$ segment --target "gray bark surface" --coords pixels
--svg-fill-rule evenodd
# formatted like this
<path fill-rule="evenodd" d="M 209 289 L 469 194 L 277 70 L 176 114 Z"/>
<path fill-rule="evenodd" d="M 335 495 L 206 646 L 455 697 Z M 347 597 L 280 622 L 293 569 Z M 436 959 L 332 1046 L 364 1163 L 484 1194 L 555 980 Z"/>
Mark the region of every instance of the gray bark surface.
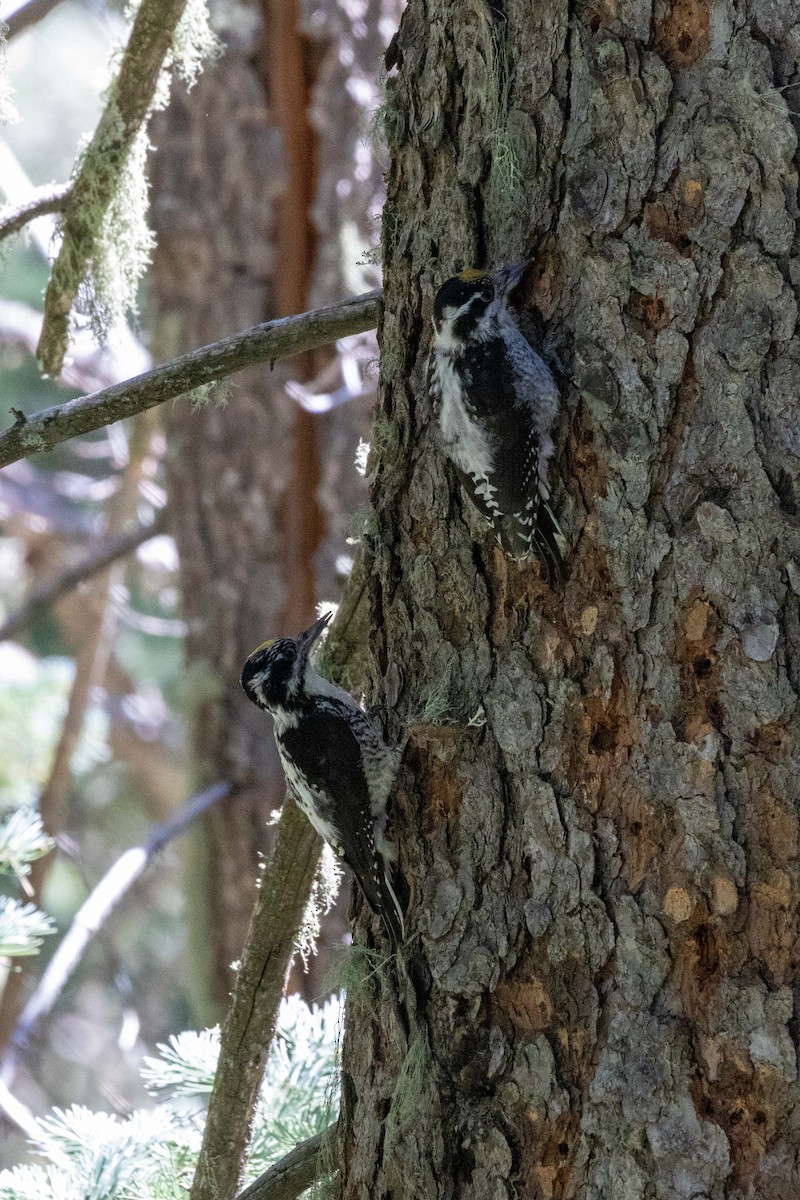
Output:
<path fill-rule="evenodd" d="M 796 7 L 763 2 L 591 4 L 410 0 L 401 27 L 385 110 L 392 154 L 384 228 L 385 306 L 381 328 L 383 441 L 373 493 L 376 527 L 369 565 L 376 695 L 410 735 L 392 821 L 409 890 L 405 1036 L 386 997 L 351 1000 L 345 1041 L 341 1195 L 349 1200 L 557 1198 L 588 1200 L 787 1200 L 800 1194 L 796 995 L 798 952 L 798 536 L 797 165 L 792 113 L 800 30 Z M 571 544 L 567 583 L 551 591 L 534 567 L 509 563 L 473 519 L 435 442 L 424 382 L 433 292 L 458 267 L 523 257 L 533 256 L 531 312 L 561 338 L 564 397 L 554 496 Z"/>

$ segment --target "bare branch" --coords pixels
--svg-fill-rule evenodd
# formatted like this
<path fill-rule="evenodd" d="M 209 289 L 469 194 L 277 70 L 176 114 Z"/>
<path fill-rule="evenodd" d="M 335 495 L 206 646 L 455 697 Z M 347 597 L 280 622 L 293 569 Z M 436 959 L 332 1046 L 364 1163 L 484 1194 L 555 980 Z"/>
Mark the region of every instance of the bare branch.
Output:
<path fill-rule="evenodd" d="M 13 1125 L 33 1141 L 38 1141 L 41 1132 L 32 1113 L 23 1103 L 16 1099 L 4 1084 L 0 1081 L 0 1111 L 8 1122 Z"/>
<path fill-rule="evenodd" d="M 141 0 L 117 76 L 110 89 L 108 101 L 71 186 L 64 218 L 62 243 L 45 293 L 43 326 L 37 353 L 43 370 L 53 376 L 59 375 L 68 343 L 69 314 L 79 287 L 87 272 L 96 251 L 102 221 L 116 193 L 134 143 L 151 109 L 157 85 L 179 21 L 184 11 L 186 0 Z"/>
<path fill-rule="evenodd" d="M 7 32 L 6 37 L 8 41 L 45 18 L 52 10 L 60 4 L 63 0 L 28 0 L 28 3 L 22 5 L 6 19 Z"/>
<path fill-rule="evenodd" d="M 130 554 L 142 544 L 161 533 L 166 527 L 166 510 L 161 510 L 154 521 L 145 526 L 139 526 L 126 533 L 106 539 L 98 550 L 87 556 L 82 561 L 50 580 L 33 589 L 16 611 L 10 615 L 0 627 L 0 641 L 7 640 L 19 632 L 37 614 L 83 582 L 118 560 Z"/>
<path fill-rule="evenodd" d="M 0 210 L 0 241 L 19 232 L 30 222 L 40 217 L 63 211 L 70 193 L 70 185 L 64 184 L 59 186 L 42 189 L 23 205 L 15 208 L 7 206 Z"/>
<path fill-rule="evenodd" d="M 361 332 L 376 326 L 381 292 L 376 290 L 332 306 L 264 323 L 181 356 L 125 382 L 53 407 L 28 417 L 18 415 L 14 425 L 0 436 L 0 467 L 40 451 L 48 450 L 67 439 L 92 431 L 218 380 L 256 363 L 277 361 L 330 343 L 346 335 Z"/>
<path fill-rule="evenodd" d="M 44 1016 L 50 1012 L 80 960 L 91 938 L 95 936 L 123 897 L 141 876 L 154 856 L 172 839 L 185 832 L 198 816 L 230 794 L 230 784 L 219 782 L 190 799 L 185 806 L 166 821 L 154 827 L 144 845 L 128 849 L 114 863 L 80 907 L 21 1014 L 0 1064 L 0 1083 L 8 1084 L 13 1077 L 19 1057 Z"/>
<path fill-rule="evenodd" d="M 190 1200 L 234 1200 L 242 1170 L 266 1058 L 275 1032 L 278 1010 L 295 949 L 296 939 L 308 902 L 323 843 L 308 821 L 293 802 L 285 802 L 279 823 L 276 842 L 264 873 L 234 989 L 233 998 L 221 1032 L 220 1054 Z"/>
<path fill-rule="evenodd" d="M 337 1125 L 335 1121 L 328 1128 L 299 1144 L 240 1193 L 236 1200 L 294 1200 L 317 1179 L 319 1153 L 329 1139 L 335 1136 Z"/>

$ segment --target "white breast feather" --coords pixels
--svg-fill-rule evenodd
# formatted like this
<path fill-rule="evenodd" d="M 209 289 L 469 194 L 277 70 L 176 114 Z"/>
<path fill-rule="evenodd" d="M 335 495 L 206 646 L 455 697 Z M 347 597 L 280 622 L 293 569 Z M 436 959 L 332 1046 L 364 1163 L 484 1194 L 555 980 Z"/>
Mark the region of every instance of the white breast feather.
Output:
<path fill-rule="evenodd" d="M 277 741 L 278 750 L 287 782 L 301 809 L 323 840 L 331 846 L 335 853 L 341 854 L 341 844 L 338 830 L 321 816 L 321 811 L 331 803 L 326 795 L 310 787 L 307 780 L 299 770 L 291 757 L 285 752 L 281 742 Z"/>
<path fill-rule="evenodd" d="M 297 712 L 288 710 L 279 706 L 275 706 L 270 709 L 274 724 L 274 732 L 276 739 L 283 735 L 287 730 L 296 728 L 299 722 L 299 717 Z"/>
<path fill-rule="evenodd" d="M 456 466 L 475 479 L 479 486 L 484 488 L 488 500 L 494 490 L 488 482 L 488 476 L 493 472 L 494 461 L 488 437 L 478 424 L 470 419 L 465 406 L 463 389 L 450 357 L 435 352 L 432 373 L 432 384 L 439 398 L 438 420 L 443 444 Z"/>

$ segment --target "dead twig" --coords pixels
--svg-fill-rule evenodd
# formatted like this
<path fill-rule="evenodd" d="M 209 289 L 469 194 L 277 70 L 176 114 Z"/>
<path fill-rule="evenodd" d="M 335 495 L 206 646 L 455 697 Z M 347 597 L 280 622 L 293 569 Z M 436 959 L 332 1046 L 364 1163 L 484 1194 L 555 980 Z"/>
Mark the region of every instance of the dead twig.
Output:
<path fill-rule="evenodd" d="M 141 545 L 164 531 L 167 523 L 165 510 L 161 510 L 153 522 L 145 526 L 140 526 L 118 536 L 106 539 L 99 548 L 80 562 L 48 581 L 33 588 L 18 609 L 9 616 L 0 626 L 0 642 L 13 637 L 43 610 L 82 583 L 119 560 L 129 555 Z"/>
<path fill-rule="evenodd" d="M 145 844 L 126 850 L 116 861 L 82 904 L 22 1012 L 0 1063 L 0 1083 L 8 1085 L 13 1078 L 19 1058 L 44 1017 L 50 1012 L 81 958 L 90 940 L 96 935 L 117 905 L 142 875 L 153 858 L 174 838 L 184 833 L 203 812 L 226 797 L 231 791 L 230 784 L 219 782 L 190 799 L 185 806 L 167 820 L 153 828 Z"/>
<path fill-rule="evenodd" d="M 70 193 L 70 185 L 64 184 L 54 188 L 42 189 L 23 205 L 15 208 L 8 206 L 0 209 L 0 241 L 21 231 L 26 225 L 40 217 L 63 211 Z"/>
<path fill-rule="evenodd" d="M 318 1160 L 320 1152 L 328 1140 L 335 1136 L 337 1125 L 335 1121 L 325 1130 L 303 1141 L 238 1194 L 237 1200 L 294 1200 L 314 1182 L 318 1174 Z"/>

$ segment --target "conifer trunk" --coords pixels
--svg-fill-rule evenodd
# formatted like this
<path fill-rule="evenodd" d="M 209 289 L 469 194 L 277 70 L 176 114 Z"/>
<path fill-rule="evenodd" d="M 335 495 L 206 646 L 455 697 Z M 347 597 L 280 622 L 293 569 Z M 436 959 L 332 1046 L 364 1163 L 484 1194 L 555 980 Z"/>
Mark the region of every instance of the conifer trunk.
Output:
<path fill-rule="evenodd" d="M 393 820 L 410 899 L 405 1035 L 383 990 L 380 1004 L 351 998 L 344 1054 L 341 1196 L 353 1200 L 536 1198 L 788 1200 L 800 1194 L 797 1060 L 799 673 L 798 417 L 796 140 L 793 126 L 798 27 L 787 6 L 741 0 L 548 4 L 470 0 L 409 0 L 393 56 L 385 118 L 392 153 L 384 227 L 385 297 L 371 592 L 376 697 L 408 730 L 408 742 Z M 424 384 L 433 291 L 457 266 L 491 263 L 532 256 L 530 308 L 560 340 L 564 401 L 554 496 L 571 544 L 567 583 L 551 590 L 535 568 L 511 564 L 480 530 L 436 446 Z"/>

